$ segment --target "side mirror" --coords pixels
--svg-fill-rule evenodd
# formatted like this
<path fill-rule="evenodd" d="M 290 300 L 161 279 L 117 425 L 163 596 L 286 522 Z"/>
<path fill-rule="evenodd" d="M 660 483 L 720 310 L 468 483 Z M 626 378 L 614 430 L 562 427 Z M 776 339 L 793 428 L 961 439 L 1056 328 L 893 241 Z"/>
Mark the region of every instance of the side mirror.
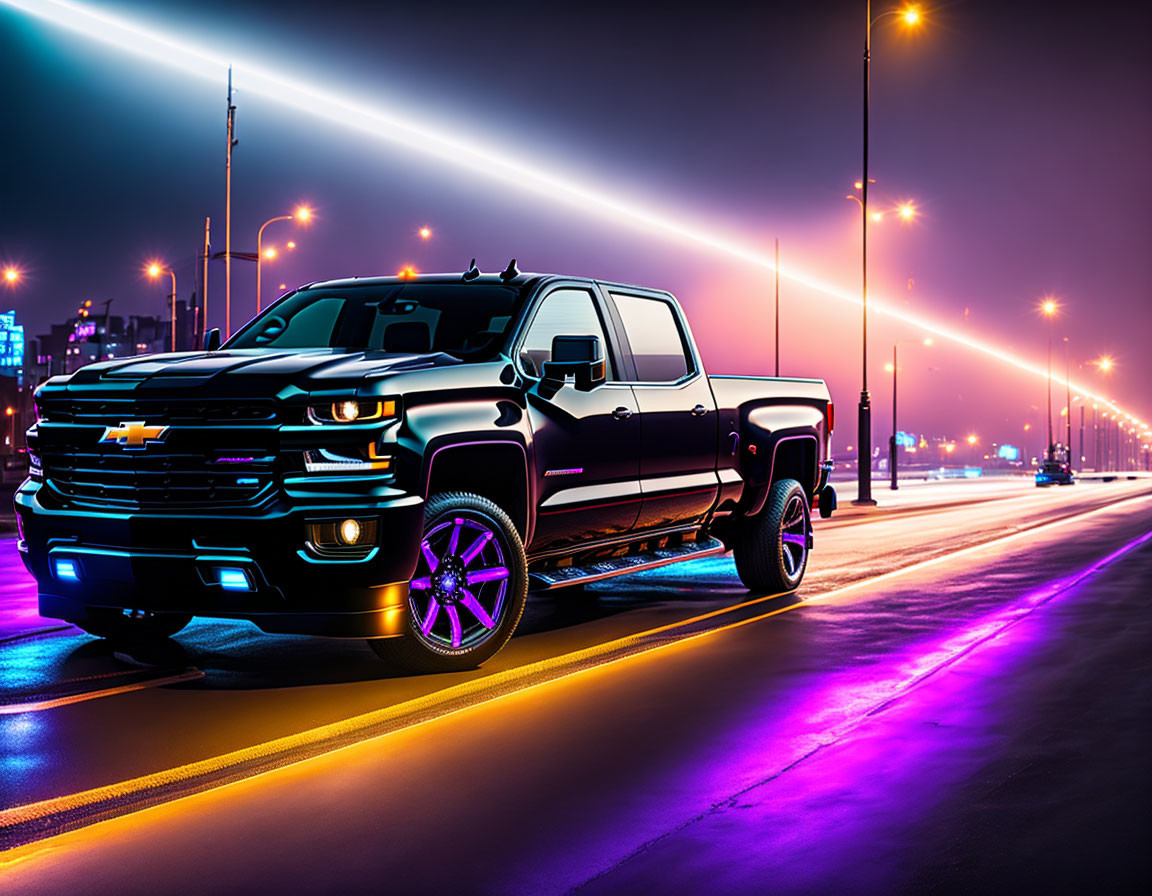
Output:
<path fill-rule="evenodd" d="M 221 344 L 221 333 L 219 328 L 213 328 L 204 334 L 204 350 L 208 352 L 213 352 L 218 350 Z"/>
<path fill-rule="evenodd" d="M 606 367 L 601 348 L 599 336 L 590 335 L 558 335 L 553 338 L 551 355 L 552 359 L 543 363 L 542 385 L 553 391 L 558 390 L 564 383 L 567 375 L 573 375 L 577 391 L 590 391 L 606 381 Z"/>

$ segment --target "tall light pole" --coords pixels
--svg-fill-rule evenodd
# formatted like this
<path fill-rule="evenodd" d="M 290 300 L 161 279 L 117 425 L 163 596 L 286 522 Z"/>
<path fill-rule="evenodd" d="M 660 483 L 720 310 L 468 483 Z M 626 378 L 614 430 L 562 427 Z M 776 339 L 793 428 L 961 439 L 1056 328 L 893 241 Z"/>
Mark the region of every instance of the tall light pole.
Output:
<path fill-rule="evenodd" d="M 171 278 L 171 289 L 172 291 L 170 299 L 171 321 L 171 351 L 176 352 L 176 280 L 174 271 L 156 262 L 150 264 L 147 270 L 148 276 L 154 279 L 164 274 L 168 274 Z"/>
<path fill-rule="evenodd" d="M 1048 298 L 1041 303 L 1040 310 L 1048 320 L 1047 385 L 1047 426 L 1048 446 L 1045 458 L 1050 461 L 1054 460 L 1054 453 L 1055 449 L 1053 431 L 1051 394 L 1052 378 L 1051 370 L 1052 352 L 1053 321 L 1060 305 L 1053 299 Z"/>
<path fill-rule="evenodd" d="M 257 259 L 256 312 L 260 313 L 262 306 L 262 263 L 264 256 L 262 245 L 262 236 L 265 228 L 275 222 L 295 219 L 302 223 L 307 223 L 311 218 L 311 209 L 305 206 L 301 206 L 292 214 L 273 217 L 264 223 L 258 230 L 257 247 Z"/>
<path fill-rule="evenodd" d="M 931 338 L 926 338 L 922 340 L 916 339 L 900 340 L 893 344 L 892 376 L 893 380 L 892 405 L 892 432 L 889 443 L 890 490 L 898 490 L 897 467 L 898 446 L 897 441 L 898 426 L 897 421 L 897 404 L 898 356 L 898 346 L 905 343 L 920 342 L 927 346 L 932 344 Z"/>
<path fill-rule="evenodd" d="M 908 6 L 901 10 L 889 10 L 873 19 L 871 13 L 871 0 L 866 0 L 866 28 L 863 61 L 863 121 L 861 197 L 862 233 L 862 383 L 858 409 L 858 496 L 854 503 L 861 505 L 872 505 L 876 503 L 871 496 L 871 407 L 867 379 L 867 283 L 868 185 L 870 93 L 870 60 L 871 28 L 876 21 L 889 15 L 900 15 L 908 26 L 916 26 L 920 21 L 920 13 L 916 7 Z"/>

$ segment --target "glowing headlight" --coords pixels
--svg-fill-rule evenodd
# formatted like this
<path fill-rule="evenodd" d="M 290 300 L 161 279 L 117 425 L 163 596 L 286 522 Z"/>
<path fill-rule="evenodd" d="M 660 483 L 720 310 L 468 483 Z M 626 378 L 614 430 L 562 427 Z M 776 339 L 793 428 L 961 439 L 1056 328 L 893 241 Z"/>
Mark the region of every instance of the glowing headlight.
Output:
<path fill-rule="evenodd" d="M 337 423 L 342 424 L 376 422 L 390 419 L 396 416 L 397 404 L 395 400 L 377 401 L 363 401 L 355 399 L 347 399 L 308 407 L 308 420 L 315 424 L 328 424 Z"/>
<path fill-rule="evenodd" d="M 340 524 L 339 531 L 340 540 L 345 544 L 350 546 L 354 545 L 359 541 L 361 533 L 361 525 L 354 519 L 346 519 Z"/>

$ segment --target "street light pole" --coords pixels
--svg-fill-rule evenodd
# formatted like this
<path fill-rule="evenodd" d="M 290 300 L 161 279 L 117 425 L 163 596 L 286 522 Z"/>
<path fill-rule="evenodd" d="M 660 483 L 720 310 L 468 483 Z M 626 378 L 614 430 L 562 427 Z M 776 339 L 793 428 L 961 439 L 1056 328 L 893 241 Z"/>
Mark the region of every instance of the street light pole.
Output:
<path fill-rule="evenodd" d="M 176 283 L 174 271 L 170 269 L 166 272 L 171 276 L 171 289 L 172 287 L 170 310 L 171 308 L 171 351 L 175 352 L 177 350 L 176 341 Z"/>
<path fill-rule="evenodd" d="M 867 381 L 867 294 L 868 176 L 870 92 L 870 38 L 872 22 L 870 0 L 866 0 L 866 30 L 863 63 L 863 104 L 861 204 L 862 238 L 862 384 L 858 408 L 858 493 L 855 505 L 876 505 L 871 496 L 871 407 Z"/>
<path fill-rule="evenodd" d="M 897 437 L 897 388 L 898 368 L 897 351 L 899 342 L 894 342 L 893 347 L 893 355 L 892 368 L 893 382 L 892 405 L 892 434 L 890 440 L 890 456 L 889 460 L 890 472 L 890 490 L 898 490 L 897 467 L 897 456 L 898 452 Z"/>
<path fill-rule="evenodd" d="M 262 306 L 262 293 L 261 295 L 263 249 L 262 248 L 262 235 L 266 227 L 274 222 L 293 219 L 293 215 L 284 215 L 271 218 L 262 225 L 258 231 L 257 248 L 257 259 L 256 310 L 258 314 L 261 310 Z"/>

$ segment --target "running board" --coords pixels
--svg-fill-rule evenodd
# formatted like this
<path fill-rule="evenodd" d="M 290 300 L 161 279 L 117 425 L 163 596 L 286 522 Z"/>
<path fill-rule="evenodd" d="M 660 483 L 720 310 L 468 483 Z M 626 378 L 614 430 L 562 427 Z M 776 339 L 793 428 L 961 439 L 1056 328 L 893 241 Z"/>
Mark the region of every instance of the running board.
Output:
<path fill-rule="evenodd" d="M 708 538 L 672 549 L 660 549 L 601 561 L 582 567 L 560 567 L 530 574 L 530 590 L 544 590 L 596 581 L 614 576 L 647 570 L 679 562 L 724 553 L 725 547 L 717 538 Z"/>

